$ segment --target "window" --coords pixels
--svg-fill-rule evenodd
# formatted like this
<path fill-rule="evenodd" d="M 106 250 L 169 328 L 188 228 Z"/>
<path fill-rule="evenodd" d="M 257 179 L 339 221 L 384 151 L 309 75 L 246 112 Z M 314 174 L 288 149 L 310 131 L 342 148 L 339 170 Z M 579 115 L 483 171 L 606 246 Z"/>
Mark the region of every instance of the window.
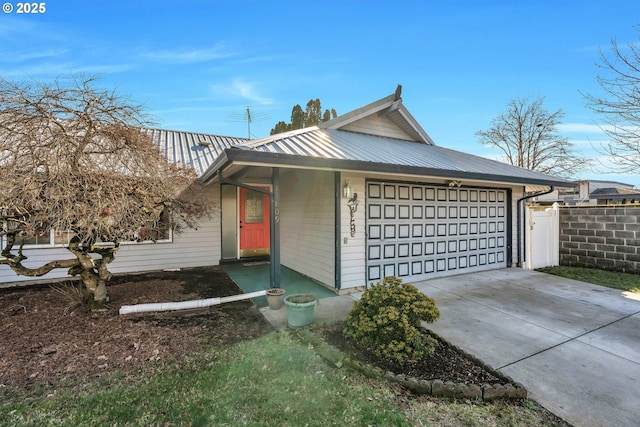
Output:
<path fill-rule="evenodd" d="M 25 245 L 49 245 L 51 240 L 51 234 L 50 229 L 46 231 L 37 233 L 34 235 L 29 237 L 25 237 L 23 241 Z M 17 244 L 21 243 L 18 238 Z"/>
<path fill-rule="evenodd" d="M 121 242 L 125 244 L 151 242 L 172 242 L 172 225 L 170 212 L 164 210 L 158 221 L 147 223 Z M 39 230 L 32 235 L 24 238 L 24 246 L 51 247 L 64 247 L 68 246 L 71 240 L 77 233 L 71 230 L 60 231 L 48 228 Z M 5 235 L 0 240 L 1 247 L 5 247 L 7 242 Z M 22 242 L 18 238 L 16 242 L 16 247 Z"/>

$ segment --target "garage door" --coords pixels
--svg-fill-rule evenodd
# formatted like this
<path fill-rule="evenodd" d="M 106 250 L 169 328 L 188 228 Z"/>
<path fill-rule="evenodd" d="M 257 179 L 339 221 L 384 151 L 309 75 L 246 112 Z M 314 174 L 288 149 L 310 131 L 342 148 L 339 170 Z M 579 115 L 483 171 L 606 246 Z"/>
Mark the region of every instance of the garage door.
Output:
<path fill-rule="evenodd" d="M 507 191 L 498 189 L 444 187 L 432 185 L 367 181 L 367 274 L 369 282 L 381 280 L 385 276 L 400 276 L 405 282 L 421 280 L 441 276 L 506 267 L 507 235 L 508 222 L 507 209 Z"/>

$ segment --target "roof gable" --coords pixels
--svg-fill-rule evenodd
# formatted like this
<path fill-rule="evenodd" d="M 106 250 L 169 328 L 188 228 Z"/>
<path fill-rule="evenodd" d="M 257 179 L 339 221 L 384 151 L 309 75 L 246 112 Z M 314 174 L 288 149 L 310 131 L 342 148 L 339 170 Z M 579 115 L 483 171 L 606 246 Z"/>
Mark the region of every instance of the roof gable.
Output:
<path fill-rule="evenodd" d="M 406 132 L 385 114 L 380 112 L 345 125 L 338 130 L 340 130 L 386 137 L 410 141 L 414 141 L 415 137 Z"/>
<path fill-rule="evenodd" d="M 235 174 L 250 165 L 261 166 L 276 166 L 324 169 L 338 171 L 361 171 L 435 177 L 515 184 L 523 184 L 527 186 L 574 186 L 571 182 L 529 170 L 477 156 L 437 146 L 402 104 L 399 87 L 396 93 L 319 125 L 277 134 L 260 139 L 241 143 L 226 149 L 202 175 L 201 179 L 206 182 L 214 178 L 218 172 L 228 167 L 236 169 Z"/>
<path fill-rule="evenodd" d="M 348 131 L 418 142 L 430 145 L 435 145 L 433 141 L 402 103 L 401 88 L 399 84 L 395 93 L 379 100 L 318 125 L 319 129 L 331 129 Z"/>

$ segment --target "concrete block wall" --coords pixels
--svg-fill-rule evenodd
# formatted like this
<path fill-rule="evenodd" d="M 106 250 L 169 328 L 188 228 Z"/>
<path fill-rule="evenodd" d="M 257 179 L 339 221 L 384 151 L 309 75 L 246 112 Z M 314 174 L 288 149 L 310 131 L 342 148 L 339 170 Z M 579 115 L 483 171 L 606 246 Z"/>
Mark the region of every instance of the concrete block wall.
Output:
<path fill-rule="evenodd" d="M 590 267 L 630 273 L 640 274 L 640 205 L 628 206 L 561 207 L 560 212 L 560 265 Z"/>

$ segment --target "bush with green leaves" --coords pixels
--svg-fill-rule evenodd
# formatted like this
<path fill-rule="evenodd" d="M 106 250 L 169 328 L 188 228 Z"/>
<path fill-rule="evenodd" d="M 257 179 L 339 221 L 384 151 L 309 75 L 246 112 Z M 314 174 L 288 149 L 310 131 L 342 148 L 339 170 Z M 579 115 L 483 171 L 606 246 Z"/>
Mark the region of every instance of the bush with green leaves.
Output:
<path fill-rule="evenodd" d="M 355 303 L 352 310 L 345 319 L 343 330 L 343 335 L 347 338 L 353 339 L 359 345 L 374 352 L 379 358 L 400 362 L 410 359 L 417 359 L 432 351 L 433 347 L 424 335 L 420 321 L 432 323 L 439 317 L 440 313 L 433 299 L 428 297 L 411 284 L 404 284 L 398 277 L 385 277 L 383 281 L 373 285 L 364 292 L 361 299 Z"/>

